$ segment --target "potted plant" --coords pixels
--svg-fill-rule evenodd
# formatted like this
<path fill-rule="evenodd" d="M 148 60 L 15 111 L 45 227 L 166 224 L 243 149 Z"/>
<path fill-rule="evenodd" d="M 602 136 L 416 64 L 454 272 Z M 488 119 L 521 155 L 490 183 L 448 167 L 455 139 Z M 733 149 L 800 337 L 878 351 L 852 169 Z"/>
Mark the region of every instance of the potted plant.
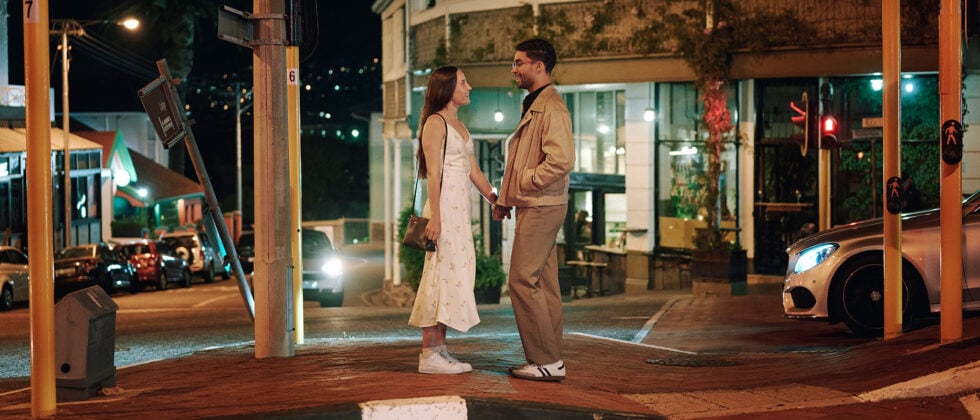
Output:
<path fill-rule="evenodd" d="M 720 221 L 720 182 L 722 171 L 722 153 L 727 144 L 734 143 L 731 111 L 728 107 L 729 77 L 732 59 L 732 52 L 737 45 L 734 30 L 727 19 L 739 16 L 733 3 L 723 0 L 705 0 L 700 7 L 665 16 L 665 24 L 672 36 L 678 53 L 689 64 L 696 76 L 696 82 L 703 108 L 700 124 L 706 128 L 707 136 L 702 147 L 706 156 L 706 167 L 698 180 L 699 188 L 697 198 L 699 213 L 704 217 L 705 227 L 696 230 L 695 248 L 692 252 L 692 288 L 695 295 L 721 295 L 744 294 L 747 262 L 746 254 L 737 241 L 733 243 L 726 240 Z"/>
<path fill-rule="evenodd" d="M 486 255 L 478 250 L 476 256 L 476 276 L 474 290 L 475 297 L 477 303 L 491 303 L 495 304 L 500 302 L 501 292 L 502 287 L 506 279 L 506 274 L 503 269 L 502 261 L 499 255 Z"/>
<path fill-rule="evenodd" d="M 506 279 L 506 274 L 503 270 L 503 265 L 500 255 L 486 255 L 482 253 L 482 237 L 476 233 L 474 237 L 474 246 L 476 250 L 476 270 L 474 292 L 477 303 L 499 303 L 502 287 Z M 398 229 L 399 253 L 399 259 L 404 266 L 406 274 L 405 281 L 414 290 L 418 289 L 424 265 L 425 251 L 418 250 L 401 245 L 401 240 L 407 227 L 408 219 L 412 212 L 412 208 L 405 208 L 400 216 Z"/>
<path fill-rule="evenodd" d="M 506 274 L 504 271 L 501 256 L 497 253 L 491 255 L 487 255 L 482 252 L 483 246 L 483 236 L 475 233 L 474 238 L 474 244 L 476 252 L 476 275 L 474 289 L 475 298 L 477 303 L 491 303 L 495 304 L 500 302 L 501 289 L 506 280 Z"/>

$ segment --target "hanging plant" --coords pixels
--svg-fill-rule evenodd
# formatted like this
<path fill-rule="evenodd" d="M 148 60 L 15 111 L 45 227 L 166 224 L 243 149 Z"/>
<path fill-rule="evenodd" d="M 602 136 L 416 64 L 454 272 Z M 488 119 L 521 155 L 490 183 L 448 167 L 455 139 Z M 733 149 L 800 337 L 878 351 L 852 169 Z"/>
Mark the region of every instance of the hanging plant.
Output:
<path fill-rule="evenodd" d="M 665 16 L 665 25 L 673 36 L 674 49 L 694 71 L 703 109 L 701 121 L 707 129 L 708 134 L 704 148 L 707 158 L 705 171 L 701 179 L 698 200 L 699 207 L 704 213 L 706 228 L 698 230 L 694 245 L 701 250 L 714 250 L 726 248 L 720 229 L 719 208 L 721 165 L 721 157 L 725 144 L 734 140 L 732 133 L 731 111 L 728 107 L 728 83 L 732 60 L 732 52 L 736 45 L 734 29 L 728 22 L 727 18 L 737 16 L 731 2 L 720 0 L 701 0 L 698 7 Z"/>

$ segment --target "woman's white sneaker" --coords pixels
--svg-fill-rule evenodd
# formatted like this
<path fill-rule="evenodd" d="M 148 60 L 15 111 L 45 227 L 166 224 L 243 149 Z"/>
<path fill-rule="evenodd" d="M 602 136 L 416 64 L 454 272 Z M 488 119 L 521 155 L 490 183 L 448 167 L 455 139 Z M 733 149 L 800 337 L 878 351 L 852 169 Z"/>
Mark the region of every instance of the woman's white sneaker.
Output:
<path fill-rule="evenodd" d="M 471 365 L 467 363 L 455 363 L 447 359 L 438 352 L 432 352 L 427 358 L 420 354 L 418 372 L 426 374 L 455 374 L 464 373 L 472 371 Z"/>

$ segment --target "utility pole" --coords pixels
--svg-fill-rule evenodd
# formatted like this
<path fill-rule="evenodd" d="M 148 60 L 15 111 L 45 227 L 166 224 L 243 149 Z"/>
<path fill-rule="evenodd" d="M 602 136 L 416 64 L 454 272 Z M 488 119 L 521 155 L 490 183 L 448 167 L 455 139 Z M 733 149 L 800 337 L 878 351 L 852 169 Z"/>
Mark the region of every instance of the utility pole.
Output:
<path fill-rule="evenodd" d="M 254 109 L 255 203 L 254 207 L 256 259 L 253 279 L 256 299 L 255 346 L 255 358 L 294 356 L 294 332 L 290 307 L 293 269 L 290 248 L 290 215 L 289 152 L 287 116 L 287 95 L 285 9 L 284 0 L 254 0 L 251 18 L 255 23 L 255 40 L 249 43 L 253 48 Z"/>
<path fill-rule="evenodd" d="M 53 246 L 51 158 L 49 95 L 50 82 L 49 63 L 49 21 L 47 0 L 23 2 L 25 67 L 25 82 L 27 94 L 27 179 L 31 186 L 27 194 L 28 226 L 28 243 L 30 287 L 30 321 L 31 407 L 32 419 L 53 416 L 56 410 L 55 355 L 53 275 Z"/>
<path fill-rule="evenodd" d="M 902 278 L 901 231 L 902 227 L 900 200 L 897 212 L 893 205 L 889 207 L 890 189 L 899 178 L 901 157 L 900 140 L 901 44 L 900 27 L 900 0 L 883 0 L 882 5 L 883 42 L 882 49 L 883 64 L 882 68 L 883 88 L 883 173 L 883 229 L 884 301 L 883 336 L 886 340 L 899 337 L 903 331 L 902 302 Z"/>
<path fill-rule="evenodd" d="M 963 283 L 962 222 L 962 171 L 961 167 L 962 149 L 962 44 L 960 27 L 962 20 L 961 2 L 957 0 L 942 0 L 939 21 L 939 78 L 941 137 L 940 144 L 942 151 L 940 194 L 940 268 L 941 344 L 962 339 L 962 287 Z"/>

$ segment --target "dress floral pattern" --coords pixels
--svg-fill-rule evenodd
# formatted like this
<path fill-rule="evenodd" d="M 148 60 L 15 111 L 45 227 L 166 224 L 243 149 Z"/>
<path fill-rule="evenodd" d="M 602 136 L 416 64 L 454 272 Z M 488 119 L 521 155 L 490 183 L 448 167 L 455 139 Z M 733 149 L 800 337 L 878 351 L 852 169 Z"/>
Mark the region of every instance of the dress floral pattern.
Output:
<path fill-rule="evenodd" d="M 441 229 L 436 251 L 426 253 L 421 280 L 409 324 L 418 327 L 429 327 L 440 323 L 464 333 L 480 322 L 474 297 L 475 267 L 475 255 L 471 222 L 470 178 L 470 157 L 473 153 L 473 144 L 448 124 L 444 169 L 440 200 L 441 210 Z M 428 199 L 422 213 L 425 218 L 431 216 Z"/>

